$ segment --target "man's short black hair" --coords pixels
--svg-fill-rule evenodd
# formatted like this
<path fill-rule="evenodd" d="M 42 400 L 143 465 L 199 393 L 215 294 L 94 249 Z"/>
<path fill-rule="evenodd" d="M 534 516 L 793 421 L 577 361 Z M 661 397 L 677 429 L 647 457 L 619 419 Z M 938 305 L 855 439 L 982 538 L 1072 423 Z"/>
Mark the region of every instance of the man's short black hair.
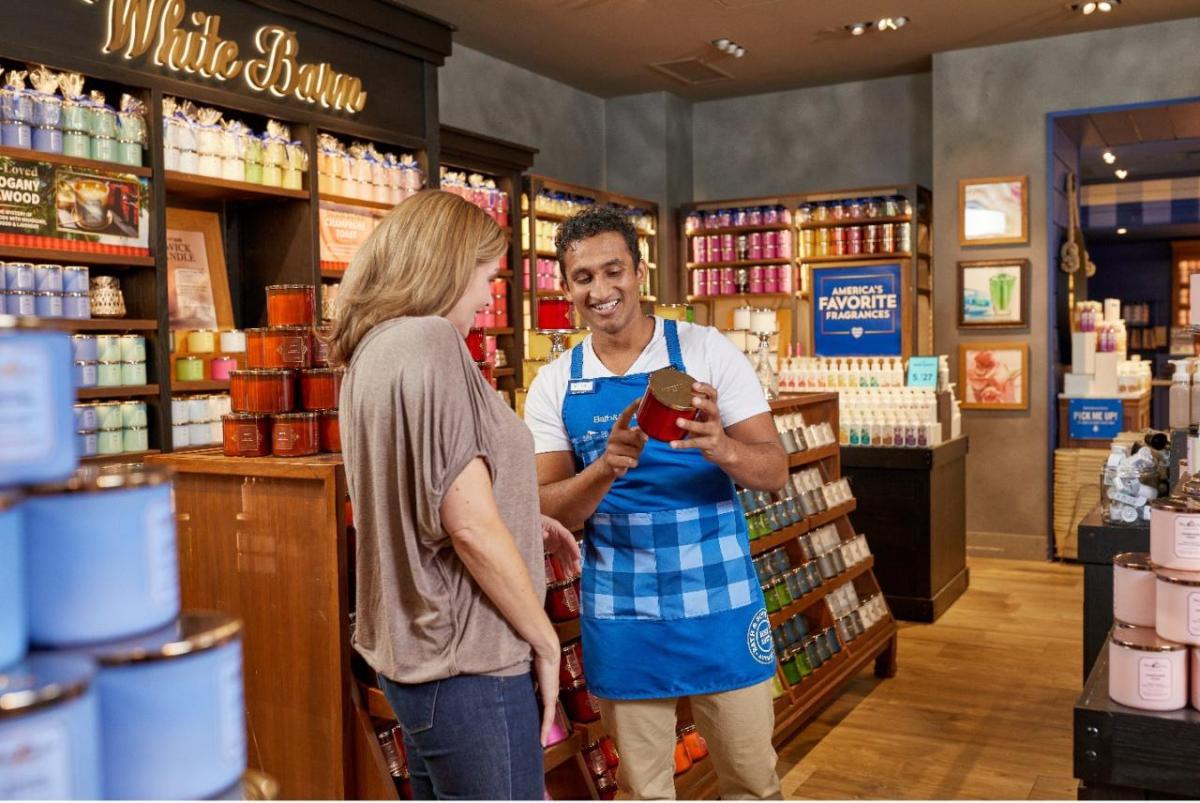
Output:
<path fill-rule="evenodd" d="M 640 261 L 637 232 L 627 215 L 616 208 L 596 205 L 587 207 L 571 216 L 559 225 L 555 237 L 556 254 L 564 281 L 566 280 L 565 253 L 575 243 L 608 232 L 617 232 L 624 239 L 632 258 L 633 265 L 636 269 Z"/>

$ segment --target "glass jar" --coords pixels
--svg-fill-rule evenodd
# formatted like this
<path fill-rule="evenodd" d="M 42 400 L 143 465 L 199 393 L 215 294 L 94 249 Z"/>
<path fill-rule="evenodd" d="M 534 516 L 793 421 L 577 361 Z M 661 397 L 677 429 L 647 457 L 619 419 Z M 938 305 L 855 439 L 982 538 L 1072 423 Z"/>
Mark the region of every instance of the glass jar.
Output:
<path fill-rule="evenodd" d="M 545 608 L 549 617 L 553 622 L 565 622 L 579 618 L 580 606 L 578 592 L 578 578 L 552 584 L 547 587 Z"/>
<path fill-rule="evenodd" d="M 594 722 L 600 719 L 600 711 L 598 701 L 588 688 L 585 680 L 581 679 L 561 690 L 561 698 L 570 718 L 574 723 L 583 724 Z"/>
<path fill-rule="evenodd" d="M 774 613 L 778 612 L 780 608 L 778 598 L 775 591 L 775 587 L 779 581 L 773 580 L 764 586 L 763 585 L 762 590 L 766 609 L 768 613 Z"/>
<path fill-rule="evenodd" d="M 863 199 L 859 198 L 857 199 L 852 199 L 846 202 L 846 218 L 853 220 L 861 219 L 864 215 L 864 208 Z"/>
<path fill-rule="evenodd" d="M 272 422 L 272 455 L 283 457 L 298 457 L 317 454 L 320 445 L 318 419 L 317 413 L 307 412 L 294 412 L 275 415 Z"/>
<path fill-rule="evenodd" d="M 674 754 L 674 774 L 677 776 L 687 772 L 692 767 L 694 762 L 689 755 L 681 738 L 676 742 Z"/>
<path fill-rule="evenodd" d="M 565 688 L 580 680 L 584 679 L 584 673 L 581 644 L 579 639 L 562 646 L 561 651 L 559 673 L 560 687 Z"/>
<path fill-rule="evenodd" d="M 232 372 L 230 376 L 230 390 L 232 411 L 257 413 L 278 414 L 291 410 L 293 397 L 293 385 L 290 372 L 283 370 L 253 369 Z"/>
<path fill-rule="evenodd" d="M 322 411 L 319 415 L 319 428 L 320 448 L 321 452 L 341 453 L 341 447 L 339 412 L 335 409 Z"/>
<path fill-rule="evenodd" d="M 336 409 L 339 404 L 340 389 L 344 376 L 344 368 L 318 368 L 300 371 L 300 392 L 301 408 L 308 411 L 319 411 Z"/>
<path fill-rule="evenodd" d="M 877 197 L 867 198 L 864 208 L 865 217 L 870 218 L 876 218 L 881 216 L 882 199 Z"/>
<path fill-rule="evenodd" d="M 303 326 L 282 326 L 278 327 L 246 329 L 246 355 L 248 367 L 254 369 L 301 369 L 310 367 L 312 352 L 311 344 L 312 336 L 311 329 Z"/>
<path fill-rule="evenodd" d="M 898 196 L 888 196 L 883 199 L 881 207 L 882 216 L 887 217 L 896 217 L 900 215 L 900 206 Z"/>
<path fill-rule="evenodd" d="M 300 284 L 284 284 L 266 286 L 268 325 L 272 327 L 281 326 L 312 326 L 315 318 L 315 286 Z"/>
<path fill-rule="evenodd" d="M 228 457 L 265 457 L 271 454 L 272 441 L 271 420 L 270 415 L 249 413 L 230 413 L 222 416 L 222 436 L 223 454 Z"/>

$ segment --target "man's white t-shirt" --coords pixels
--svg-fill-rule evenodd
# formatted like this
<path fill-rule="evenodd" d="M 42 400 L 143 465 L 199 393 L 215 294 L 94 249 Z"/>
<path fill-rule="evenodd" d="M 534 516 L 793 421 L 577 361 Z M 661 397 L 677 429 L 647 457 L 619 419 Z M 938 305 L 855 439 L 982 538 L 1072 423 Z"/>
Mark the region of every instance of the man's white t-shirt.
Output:
<path fill-rule="evenodd" d="M 769 407 L 750 361 L 716 328 L 684 322 L 676 322 L 681 353 L 687 373 L 698 381 L 712 385 L 717 391 L 719 409 L 723 426 L 728 427 L 760 413 L 769 412 Z M 562 416 L 562 408 L 570 378 L 571 356 L 569 352 L 540 369 L 529 390 L 525 406 L 525 422 L 534 435 L 536 453 L 571 451 L 571 445 Z M 627 375 L 647 373 L 670 365 L 664 329 L 664 320 L 655 316 L 655 332 L 650 342 L 628 370 Z M 588 335 L 583 342 L 583 379 L 615 376 L 597 357 L 592 347 L 592 336 Z"/>

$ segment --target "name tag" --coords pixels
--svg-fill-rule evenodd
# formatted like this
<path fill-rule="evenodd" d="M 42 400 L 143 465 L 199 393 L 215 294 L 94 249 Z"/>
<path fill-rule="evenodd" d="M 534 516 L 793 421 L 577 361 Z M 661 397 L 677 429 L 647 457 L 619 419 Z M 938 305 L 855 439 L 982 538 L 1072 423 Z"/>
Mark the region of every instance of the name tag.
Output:
<path fill-rule="evenodd" d="M 589 394 L 594 392 L 595 388 L 595 384 L 593 380 L 574 380 L 569 383 L 568 392 L 573 395 L 580 394 Z"/>

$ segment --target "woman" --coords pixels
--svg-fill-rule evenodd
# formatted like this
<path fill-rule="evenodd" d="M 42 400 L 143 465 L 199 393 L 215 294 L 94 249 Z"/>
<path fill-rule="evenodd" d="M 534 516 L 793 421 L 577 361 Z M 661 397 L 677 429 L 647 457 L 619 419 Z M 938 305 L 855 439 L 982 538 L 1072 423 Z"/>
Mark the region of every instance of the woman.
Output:
<path fill-rule="evenodd" d="M 555 711 L 560 645 L 544 610 L 544 549 L 577 568 L 580 552 L 568 530 L 539 513 L 532 434 L 483 379 L 463 343 L 477 309 L 490 302 L 490 287 L 508 243 L 502 230 L 479 209 L 453 194 L 426 190 L 391 210 L 355 255 L 342 286 L 330 345 L 335 360 L 348 366 L 340 401 L 343 453 L 357 527 L 357 625 L 352 644 L 379 674 L 381 686 L 405 733 L 414 793 L 418 798 L 539 799 L 543 796 L 542 751 Z M 543 706 L 540 736 L 533 679 Z"/>

